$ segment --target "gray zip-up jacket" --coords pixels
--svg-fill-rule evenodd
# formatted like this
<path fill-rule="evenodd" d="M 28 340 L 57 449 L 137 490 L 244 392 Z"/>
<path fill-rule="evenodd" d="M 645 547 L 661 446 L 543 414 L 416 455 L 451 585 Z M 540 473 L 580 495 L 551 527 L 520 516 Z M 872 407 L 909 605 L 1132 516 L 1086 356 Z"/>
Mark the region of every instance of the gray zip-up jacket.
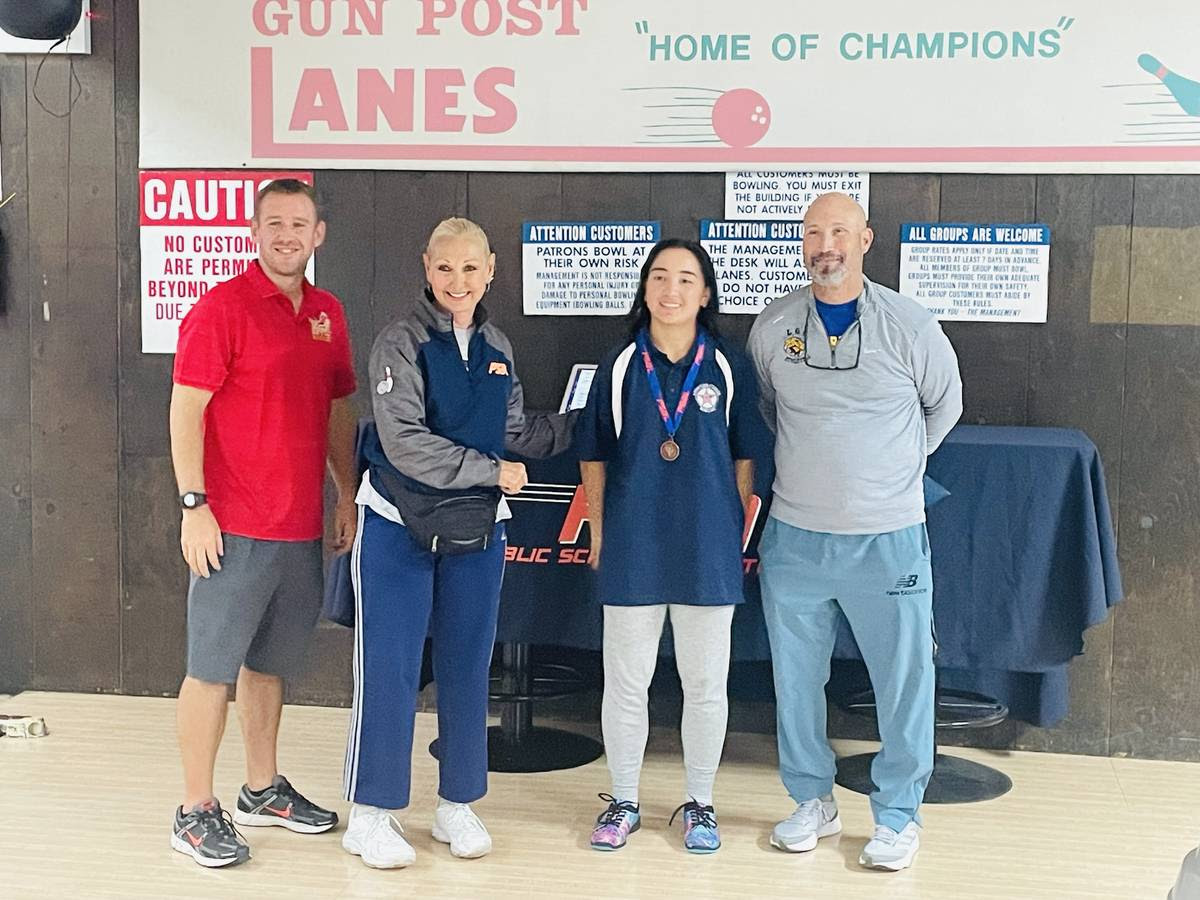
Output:
<path fill-rule="evenodd" d="M 489 320 L 482 304 L 477 305 L 467 359 L 463 360 L 450 317 L 426 295 L 378 334 L 369 361 L 378 442 L 363 449 L 371 465 L 390 465 L 407 478 L 438 490 L 456 490 L 498 484 L 500 456 L 507 450 L 529 457 L 545 457 L 569 447 L 575 414 L 525 413 L 523 388 L 515 370 L 512 347 L 507 337 Z"/>
<path fill-rule="evenodd" d="M 764 418 L 776 435 L 772 515 L 787 524 L 812 531 L 851 534 L 885 533 L 925 522 L 923 479 L 927 455 L 935 450 L 962 415 L 962 388 L 956 355 L 935 317 L 916 301 L 864 278 L 864 290 L 858 301 L 857 319 L 839 340 L 830 341 L 808 286 L 772 302 L 757 318 L 747 344 L 759 378 Z"/>

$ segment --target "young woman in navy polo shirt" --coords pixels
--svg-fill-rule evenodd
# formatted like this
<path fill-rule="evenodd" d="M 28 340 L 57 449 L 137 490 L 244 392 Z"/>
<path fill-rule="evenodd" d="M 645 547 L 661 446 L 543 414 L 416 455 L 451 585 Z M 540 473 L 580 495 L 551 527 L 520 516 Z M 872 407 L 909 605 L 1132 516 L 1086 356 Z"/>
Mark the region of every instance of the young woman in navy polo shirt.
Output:
<path fill-rule="evenodd" d="M 742 532 L 744 503 L 752 491 L 752 452 L 764 438 L 754 375 L 746 356 L 719 339 L 716 326 L 718 291 L 711 259 L 697 242 L 669 238 L 655 245 L 643 266 L 630 320 L 630 339 L 608 353 L 600 365 L 576 435 L 589 510 L 592 562 L 604 611 L 604 690 L 601 721 L 613 790 L 590 838 L 595 849 L 616 850 L 641 824 L 637 789 L 648 731 L 648 693 L 665 618 L 670 617 L 684 696 L 681 731 L 686 775 L 686 801 L 681 805 L 684 845 L 690 852 L 709 853 L 721 846 L 712 794 L 728 721 L 726 690 L 733 608 L 743 600 Z"/>

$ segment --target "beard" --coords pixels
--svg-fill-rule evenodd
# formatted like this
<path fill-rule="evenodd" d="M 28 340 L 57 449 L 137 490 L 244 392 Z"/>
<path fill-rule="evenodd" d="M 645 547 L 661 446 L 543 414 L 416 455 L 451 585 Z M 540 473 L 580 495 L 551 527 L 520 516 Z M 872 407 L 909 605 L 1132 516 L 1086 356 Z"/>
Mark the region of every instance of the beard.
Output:
<path fill-rule="evenodd" d="M 841 285 L 849 274 L 843 258 L 833 255 L 822 255 L 812 259 L 807 265 L 812 282 L 823 287 L 836 287 Z"/>

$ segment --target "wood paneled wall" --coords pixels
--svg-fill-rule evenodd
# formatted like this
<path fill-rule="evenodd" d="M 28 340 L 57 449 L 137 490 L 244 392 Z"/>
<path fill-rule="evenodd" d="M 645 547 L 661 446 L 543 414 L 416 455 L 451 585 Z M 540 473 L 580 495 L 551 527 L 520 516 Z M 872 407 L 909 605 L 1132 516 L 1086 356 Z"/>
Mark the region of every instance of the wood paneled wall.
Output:
<path fill-rule="evenodd" d="M 4 193 L 16 195 L 0 212 L 3 305 L 0 314 L 0 691 L 22 687 L 149 694 L 173 693 L 183 672 L 186 573 L 177 552 L 177 513 L 167 434 L 171 357 L 140 354 L 137 208 L 137 2 L 98 3 L 91 56 L 47 61 L 38 92 L 53 106 L 67 103 L 72 65 L 84 91 L 68 120 L 52 117 L 31 96 L 36 59 L 0 55 L 0 153 Z M 1200 269 L 1186 239 L 1200 223 L 1200 176 L 875 175 L 870 196 L 877 241 L 866 262 L 872 279 L 896 284 L 900 222 L 929 220 L 1045 222 L 1053 229 L 1049 322 L 1044 325 L 948 324 L 963 366 L 968 423 L 1078 426 L 1098 443 L 1107 473 L 1128 597 L 1109 622 L 1088 633 L 1087 652 L 1073 666 L 1071 717 L 1052 730 L 1010 724 L 979 739 L 998 746 L 1200 759 L 1200 603 L 1200 330 L 1200 311 L 1200 295 L 1188 273 Z M 660 219 L 666 234 L 695 235 L 698 220 L 723 211 L 723 177 L 718 174 L 551 174 L 322 171 L 316 180 L 328 204 L 329 241 L 317 257 L 318 282 L 341 296 L 348 310 L 360 376 L 374 335 L 421 287 L 420 251 L 431 227 L 447 213 L 467 214 L 488 229 L 500 262 L 488 307 L 511 338 L 531 406 L 554 406 L 572 361 L 598 357 L 622 330 L 617 319 L 524 318 L 520 306 L 520 223 L 529 219 Z M 317 667 L 290 695 L 303 702 L 347 701 L 349 635 L 330 627 L 319 632 Z M 725 318 L 726 332 L 744 338 L 749 317 Z"/>

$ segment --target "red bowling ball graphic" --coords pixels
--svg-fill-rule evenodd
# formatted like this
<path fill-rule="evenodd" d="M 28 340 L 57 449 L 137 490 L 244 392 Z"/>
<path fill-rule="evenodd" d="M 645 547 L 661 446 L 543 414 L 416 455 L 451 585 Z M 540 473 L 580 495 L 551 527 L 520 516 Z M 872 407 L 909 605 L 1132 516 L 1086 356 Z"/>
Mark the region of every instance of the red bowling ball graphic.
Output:
<path fill-rule="evenodd" d="M 758 143 L 766 134 L 770 125 L 770 108 L 765 98 L 757 91 L 746 88 L 738 88 L 723 92 L 714 104 L 712 114 L 712 126 L 717 136 L 728 146 L 736 148 L 746 148 Z"/>

